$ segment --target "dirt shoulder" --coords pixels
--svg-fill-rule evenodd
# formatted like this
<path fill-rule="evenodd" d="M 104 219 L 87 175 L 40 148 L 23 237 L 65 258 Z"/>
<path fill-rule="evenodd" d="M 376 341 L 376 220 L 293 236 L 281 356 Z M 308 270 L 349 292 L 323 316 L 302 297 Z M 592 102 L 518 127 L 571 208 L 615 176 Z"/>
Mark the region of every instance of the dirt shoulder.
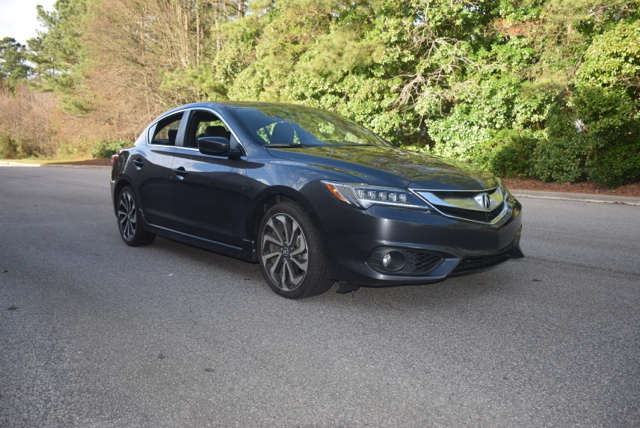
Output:
<path fill-rule="evenodd" d="M 78 160 L 48 162 L 47 165 L 68 165 L 87 166 L 85 165 L 92 166 L 111 166 L 110 159 L 76 159 Z"/>
<path fill-rule="evenodd" d="M 0 159 L 0 165 L 13 165 L 17 166 L 21 165 L 30 166 L 54 166 L 58 165 L 71 166 L 110 166 L 110 159 L 71 159 L 67 160 L 45 159 Z"/>

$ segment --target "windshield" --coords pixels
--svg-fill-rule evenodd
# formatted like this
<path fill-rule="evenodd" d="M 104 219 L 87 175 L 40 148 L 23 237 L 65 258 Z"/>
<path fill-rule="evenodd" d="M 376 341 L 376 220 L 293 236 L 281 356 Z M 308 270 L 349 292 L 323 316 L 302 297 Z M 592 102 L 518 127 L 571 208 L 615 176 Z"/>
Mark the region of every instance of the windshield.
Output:
<path fill-rule="evenodd" d="M 331 146 L 389 146 L 386 142 L 369 130 L 337 114 L 324 110 L 300 106 L 267 104 L 261 105 L 252 104 L 248 106 L 226 106 L 241 124 L 242 123 L 259 144 L 269 147 L 308 147 Z"/>

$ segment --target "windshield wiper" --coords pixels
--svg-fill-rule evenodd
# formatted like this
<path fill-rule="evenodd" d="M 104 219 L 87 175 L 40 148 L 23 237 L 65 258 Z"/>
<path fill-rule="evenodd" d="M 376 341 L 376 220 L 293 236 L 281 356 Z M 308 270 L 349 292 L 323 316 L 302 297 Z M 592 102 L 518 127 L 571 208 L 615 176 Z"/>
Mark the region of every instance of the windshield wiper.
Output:
<path fill-rule="evenodd" d="M 287 144 L 278 143 L 274 144 L 268 144 L 263 147 L 270 148 L 294 148 L 307 147 L 303 144 Z"/>

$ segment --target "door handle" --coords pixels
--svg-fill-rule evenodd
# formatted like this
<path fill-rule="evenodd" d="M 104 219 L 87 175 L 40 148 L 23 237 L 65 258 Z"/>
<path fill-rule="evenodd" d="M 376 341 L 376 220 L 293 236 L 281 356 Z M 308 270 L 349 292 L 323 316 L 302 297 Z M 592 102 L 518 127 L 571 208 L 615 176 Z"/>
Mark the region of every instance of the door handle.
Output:
<path fill-rule="evenodd" d="M 139 170 L 144 166 L 144 162 L 141 159 L 137 159 L 133 161 L 134 167 L 138 170 Z"/>
<path fill-rule="evenodd" d="M 186 171 L 184 167 L 180 167 L 174 170 L 174 171 L 177 177 L 181 180 L 185 178 L 188 173 Z"/>

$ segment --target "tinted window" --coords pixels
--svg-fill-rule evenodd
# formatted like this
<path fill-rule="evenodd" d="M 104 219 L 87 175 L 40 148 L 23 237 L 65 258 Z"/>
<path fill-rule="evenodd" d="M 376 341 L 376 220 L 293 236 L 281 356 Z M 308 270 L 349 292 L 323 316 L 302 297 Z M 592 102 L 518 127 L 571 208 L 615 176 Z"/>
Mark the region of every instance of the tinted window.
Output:
<path fill-rule="evenodd" d="M 171 145 L 175 145 L 178 131 L 184 114 L 185 113 L 181 112 L 179 113 L 165 118 L 158 122 L 155 127 L 151 129 L 152 135 L 150 139 L 151 144 Z"/>
<path fill-rule="evenodd" d="M 280 144 L 312 146 L 342 145 L 349 146 L 365 145 L 388 146 L 386 142 L 364 127 L 337 114 L 322 110 L 299 106 L 285 105 L 268 105 L 245 107 L 231 106 L 227 107 L 255 138 L 260 145 Z"/>
<path fill-rule="evenodd" d="M 208 111 L 192 111 L 185 137 L 185 147 L 197 147 L 197 138 L 208 136 L 223 137 L 229 140 L 231 134 L 226 125 L 214 114 Z"/>

